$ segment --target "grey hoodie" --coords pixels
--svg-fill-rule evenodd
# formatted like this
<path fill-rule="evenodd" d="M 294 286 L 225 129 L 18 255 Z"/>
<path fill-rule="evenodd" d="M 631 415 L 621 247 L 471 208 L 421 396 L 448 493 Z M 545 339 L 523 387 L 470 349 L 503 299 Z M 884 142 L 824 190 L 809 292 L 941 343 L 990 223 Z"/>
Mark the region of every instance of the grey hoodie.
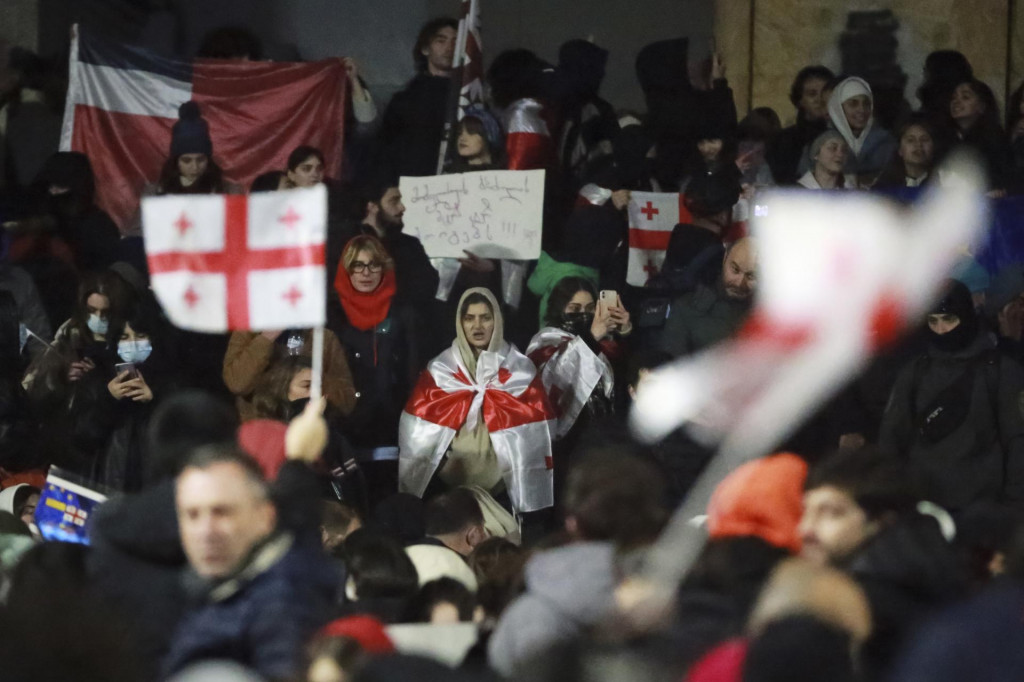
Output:
<path fill-rule="evenodd" d="M 513 602 L 502 616 L 488 644 L 488 659 L 492 668 L 506 677 L 513 675 L 521 665 L 554 645 L 574 639 L 600 620 L 613 605 L 613 592 L 616 582 L 613 565 L 614 551 L 611 543 L 591 542 L 571 545 L 537 554 L 526 566 L 526 592 Z"/>

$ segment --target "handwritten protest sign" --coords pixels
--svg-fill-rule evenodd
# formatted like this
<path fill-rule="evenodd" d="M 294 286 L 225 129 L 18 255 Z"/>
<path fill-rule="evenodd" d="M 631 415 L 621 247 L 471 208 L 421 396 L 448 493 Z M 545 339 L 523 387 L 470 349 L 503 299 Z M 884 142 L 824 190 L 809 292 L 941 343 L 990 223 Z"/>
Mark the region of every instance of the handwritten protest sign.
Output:
<path fill-rule="evenodd" d="M 400 188 L 405 209 L 403 231 L 419 238 L 430 258 L 464 257 L 467 250 L 480 257 L 519 260 L 537 259 L 540 253 L 544 189 L 544 170 L 525 171 L 488 171 L 425 177 L 401 177 Z"/>

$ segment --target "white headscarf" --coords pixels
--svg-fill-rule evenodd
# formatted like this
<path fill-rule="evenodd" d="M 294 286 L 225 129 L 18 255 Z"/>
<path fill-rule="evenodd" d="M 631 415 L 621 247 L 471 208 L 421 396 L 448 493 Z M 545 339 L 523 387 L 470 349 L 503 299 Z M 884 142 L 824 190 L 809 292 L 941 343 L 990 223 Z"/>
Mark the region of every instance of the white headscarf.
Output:
<path fill-rule="evenodd" d="M 873 123 L 873 95 L 870 87 L 866 81 L 858 77 L 848 77 L 839 83 L 832 92 L 828 105 L 828 110 L 832 125 L 844 138 L 855 156 L 859 156 L 863 144 Z M 842 107 L 843 103 L 847 100 L 860 95 L 867 95 L 872 103 L 872 115 L 858 137 L 854 135 Z"/>

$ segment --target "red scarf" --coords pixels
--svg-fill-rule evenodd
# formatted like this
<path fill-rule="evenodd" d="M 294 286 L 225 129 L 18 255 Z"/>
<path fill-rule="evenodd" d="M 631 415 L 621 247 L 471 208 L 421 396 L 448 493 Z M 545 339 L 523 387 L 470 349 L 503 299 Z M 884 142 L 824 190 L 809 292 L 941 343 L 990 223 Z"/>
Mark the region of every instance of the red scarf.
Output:
<path fill-rule="evenodd" d="M 334 286 L 350 324 L 361 331 L 366 331 L 372 329 L 385 320 L 390 309 L 391 300 L 396 290 L 394 271 L 384 271 L 381 282 L 373 292 L 365 293 L 357 291 L 353 286 L 348 271 L 343 267 L 339 267 L 335 279 Z"/>

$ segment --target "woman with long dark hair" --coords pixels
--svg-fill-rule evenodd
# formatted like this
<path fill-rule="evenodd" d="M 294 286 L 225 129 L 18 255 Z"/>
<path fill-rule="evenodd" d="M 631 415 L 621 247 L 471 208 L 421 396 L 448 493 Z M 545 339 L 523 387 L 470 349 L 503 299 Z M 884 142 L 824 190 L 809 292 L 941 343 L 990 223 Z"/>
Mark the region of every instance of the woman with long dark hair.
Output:
<path fill-rule="evenodd" d="M 873 186 L 877 188 L 917 187 L 934 180 L 933 172 L 936 156 L 935 142 L 937 135 L 929 117 L 922 114 L 914 114 L 901 124 L 897 131 L 898 146 L 890 160 Z"/>
<path fill-rule="evenodd" d="M 231 193 L 238 190 L 224 180 L 223 171 L 213 158 L 213 149 L 208 126 L 196 102 L 190 101 L 179 106 L 179 119 L 173 126 L 169 155 L 161 169 L 160 176 L 153 193 L 158 195 L 177 194 L 200 194 Z"/>
<path fill-rule="evenodd" d="M 1014 184 L 1013 171 L 1008 141 L 1001 125 L 998 104 L 990 87 L 982 81 L 972 78 L 963 80 L 954 88 L 949 104 L 949 114 L 955 124 L 957 140 L 960 144 L 973 149 L 982 157 L 987 172 L 990 189 L 997 193 L 1004 192 Z"/>

